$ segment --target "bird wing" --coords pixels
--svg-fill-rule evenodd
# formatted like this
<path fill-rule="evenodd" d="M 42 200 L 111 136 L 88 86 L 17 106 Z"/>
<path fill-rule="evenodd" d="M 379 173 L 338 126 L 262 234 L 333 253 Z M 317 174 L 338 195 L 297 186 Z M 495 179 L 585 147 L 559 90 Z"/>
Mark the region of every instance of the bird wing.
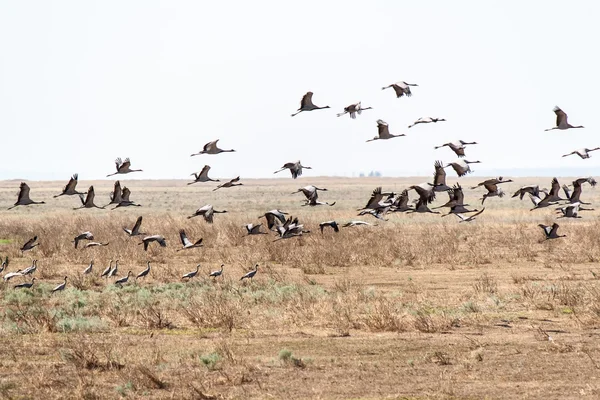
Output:
<path fill-rule="evenodd" d="M 556 235 L 557 231 L 557 230 L 559 227 L 560 226 L 556 223 L 554 223 L 551 228 L 549 232 L 549 235 L 552 236 Z"/>
<path fill-rule="evenodd" d="M 488 191 L 489 193 L 493 193 L 498 191 L 498 188 L 496 183 L 491 183 L 493 182 L 489 181 L 483 185 Z"/>
<path fill-rule="evenodd" d="M 123 163 L 121 158 L 119 157 L 117 158 L 116 158 L 115 162 L 117 171 L 119 171 Z"/>
<path fill-rule="evenodd" d="M 203 146 L 203 151 L 208 152 L 213 149 L 216 148 L 217 143 L 219 140 L 218 138 L 217 140 L 209 142 Z"/>
<path fill-rule="evenodd" d="M 556 125 L 557 127 L 567 123 L 567 114 L 558 107 L 555 107 L 553 111 L 554 111 L 557 117 L 556 121 Z"/>
<path fill-rule="evenodd" d="M 142 221 L 142 216 L 138 217 L 134 226 L 131 232 L 132 234 L 136 234 L 140 232 L 139 231 Z"/>
<path fill-rule="evenodd" d="M 21 200 L 29 199 L 30 188 L 29 187 L 25 182 L 21 182 L 20 186 L 20 190 L 18 194 L 18 202 L 23 201 Z"/>
<path fill-rule="evenodd" d="M 180 238 L 181 241 L 183 246 L 186 247 L 191 246 L 192 244 L 187 237 L 184 230 L 182 228 L 179 232 Z"/>
<path fill-rule="evenodd" d="M 208 177 L 208 173 L 211 168 L 209 165 L 205 165 L 201 171 L 199 175 L 199 177 Z"/>
<path fill-rule="evenodd" d="M 378 187 L 373 190 L 373 191 L 371 196 L 368 202 L 364 208 L 372 208 L 378 205 L 378 204 L 382 199 L 383 198 L 382 191 L 382 187 Z"/>
<path fill-rule="evenodd" d="M 301 103 L 301 109 L 309 106 L 313 105 L 312 100 L 313 92 L 308 91 L 302 98 Z"/>
<path fill-rule="evenodd" d="M 121 202 L 129 202 L 130 200 L 130 196 L 131 192 L 129 188 L 125 187 L 122 190 L 121 198 Z"/>
<path fill-rule="evenodd" d="M 76 187 L 78 180 L 78 175 L 77 173 L 72 176 L 63 190 L 63 192 L 70 191 L 74 191 Z"/>
<path fill-rule="evenodd" d="M 93 186 L 90 186 L 90 187 L 86 196 L 85 203 L 86 204 L 93 204 L 94 199 L 95 195 Z"/>
<path fill-rule="evenodd" d="M 129 168 L 131 163 L 129 158 L 126 158 L 124 162 L 121 165 L 119 169 L 125 169 L 125 170 Z"/>
<path fill-rule="evenodd" d="M 434 175 L 434 186 L 443 185 L 447 184 L 446 183 L 446 174 L 441 161 L 435 161 L 434 166 L 435 170 Z"/>
<path fill-rule="evenodd" d="M 381 138 L 389 138 L 390 136 L 389 130 L 389 126 L 386 122 L 382 120 L 378 120 L 377 122 L 378 132 L 378 136 Z"/>

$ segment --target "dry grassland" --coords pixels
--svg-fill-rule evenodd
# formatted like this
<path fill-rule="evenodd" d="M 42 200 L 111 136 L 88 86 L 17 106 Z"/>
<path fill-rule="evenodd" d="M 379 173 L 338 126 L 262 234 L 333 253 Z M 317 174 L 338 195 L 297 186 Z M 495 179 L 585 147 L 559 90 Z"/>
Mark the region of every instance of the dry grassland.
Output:
<path fill-rule="evenodd" d="M 23 278 L 0 284 L 0 398 L 90 399 L 117 398 L 235 399 L 264 398 L 301 399 L 362 398 L 453 399 L 600 398 L 600 266 L 600 225 L 597 211 L 583 212 L 584 219 L 559 221 L 564 238 L 545 242 L 537 224 L 554 221 L 553 208 L 531 211 L 531 202 L 509 196 L 525 182 L 549 186 L 550 178 L 522 179 L 504 186 L 508 197 L 487 199 L 485 212 L 473 223 L 461 223 L 453 216 L 392 213 L 386 222 L 355 215 L 377 185 L 395 191 L 426 179 L 343 179 L 306 177 L 299 179 L 247 180 L 242 187 L 212 191 L 214 184 L 185 185 L 185 181 L 123 181 L 142 208 L 72 211 L 79 201 L 74 197 L 53 198 L 65 182 L 31 182 L 31 198 L 49 203 L 0 212 L 0 256 L 10 258 L 9 272 L 29 266 L 34 258 L 39 260 L 34 289 L 14 290 L 12 286 Z M 274 235 L 245 236 L 243 224 L 259 222 L 258 216 L 276 207 L 298 217 L 312 232 L 301 237 L 273 242 Z M 149 260 L 153 269 L 147 278 L 120 288 L 98 276 L 111 259 L 120 259 L 119 276 L 143 270 Z M 169 247 L 161 248 L 153 244 L 147 252 L 121 230 L 130 226 L 143 214 L 142 232 L 165 235 Z M 302 207 L 303 195 L 289 193 L 309 183 L 330 189 L 319 196 L 324 201 L 338 201 L 334 207 Z M 343 228 L 340 233 L 319 232 L 317 223 L 334 218 L 341 223 L 354 219 L 377 222 L 379 226 Z M 73 236 L 90 229 L 98 241 L 111 243 L 105 248 L 73 249 Z M 207 202 L 229 213 L 216 215 L 212 226 L 200 218 L 185 218 Z M 8 207 L 15 201 L 19 181 L 0 182 L 0 205 Z M 179 251 L 178 229 L 184 228 L 192 241 L 203 237 L 204 248 Z M 98 204 L 107 204 L 112 181 L 94 182 Z M 585 185 L 582 199 L 600 204 L 600 190 Z M 19 247 L 36 234 L 41 246 L 21 256 Z M 477 208 L 483 189 L 465 191 L 467 203 Z M 186 283 L 179 278 L 200 263 L 202 276 Z M 259 262 L 260 268 L 253 282 L 239 281 L 239 277 Z M 50 294 L 66 274 L 70 278 L 66 291 Z M 211 281 L 207 274 L 225 264 L 223 277 Z M 81 271 L 94 259 L 94 277 L 83 277 Z M 471 178 L 460 181 L 464 189 L 478 181 Z M 444 193 L 438 194 L 437 205 L 447 201 Z M 78 190 L 85 190 L 91 182 L 80 182 Z"/>

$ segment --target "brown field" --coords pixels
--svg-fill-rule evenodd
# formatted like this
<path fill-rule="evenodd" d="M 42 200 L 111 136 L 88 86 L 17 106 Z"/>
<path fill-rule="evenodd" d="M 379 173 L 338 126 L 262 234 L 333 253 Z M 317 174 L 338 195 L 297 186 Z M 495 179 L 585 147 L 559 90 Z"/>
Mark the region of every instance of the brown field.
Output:
<path fill-rule="evenodd" d="M 0 256 L 10 258 L 9 272 L 29 266 L 34 258 L 39 260 L 34 289 L 14 290 L 12 286 L 23 278 L 0 284 L 0 398 L 88 399 L 121 398 L 223 399 L 275 398 L 288 399 L 530 399 L 600 398 L 600 266 L 600 225 L 597 211 L 583 212 L 584 219 L 559 221 L 565 238 L 545 242 L 537 224 L 554 221 L 554 207 L 530 212 L 531 201 L 509 197 L 521 184 L 532 183 L 548 186 L 551 178 L 519 179 L 503 186 L 508 196 L 486 200 L 486 211 L 473 223 L 458 223 L 457 217 L 396 213 L 383 223 L 369 216 L 357 217 L 355 209 L 365 204 L 376 185 L 399 192 L 410 183 L 422 183 L 426 178 L 373 178 L 349 179 L 304 177 L 300 179 L 245 180 L 245 186 L 211 192 L 215 184 L 186 185 L 184 181 L 150 181 L 122 180 L 143 207 L 112 210 L 71 210 L 80 203 L 76 197 L 52 198 L 66 182 L 30 182 L 32 199 L 48 203 L 0 212 Z M 244 223 L 258 222 L 257 216 L 275 207 L 297 216 L 311 232 L 299 238 L 273 242 L 274 235 L 245 236 Z M 98 276 L 111 259 L 120 259 L 119 276 L 141 271 L 149 260 L 153 269 L 147 278 L 120 288 Z M 167 237 L 166 249 L 152 244 L 147 253 L 122 231 L 123 226 L 131 227 L 138 215 L 144 215 L 143 232 Z M 303 195 L 289 193 L 310 183 L 330 190 L 319 194 L 322 201 L 338 201 L 334 207 L 302 207 Z M 319 232 L 318 223 L 329 219 L 377 221 L 379 226 L 342 228 L 341 233 Z M 71 241 L 77 233 L 91 229 L 98 242 L 110 241 L 109 247 L 75 250 Z M 185 218 L 207 202 L 229 213 L 216 215 L 212 226 L 200 218 Z M 5 209 L 15 202 L 19 181 L 0 182 L 0 204 Z M 204 248 L 179 251 L 178 229 L 184 228 L 192 241 L 203 237 Z M 106 204 L 113 181 L 94 182 L 98 205 Z M 18 248 L 32 236 L 39 235 L 40 246 L 22 255 Z M 600 190 L 584 186 L 582 199 L 599 204 Z M 477 208 L 484 189 L 466 190 L 466 201 Z M 201 277 L 182 283 L 181 275 L 201 263 Z M 253 282 L 239 281 L 239 277 L 259 262 L 260 268 Z M 70 279 L 65 292 L 49 293 L 67 275 Z M 223 277 L 212 281 L 207 274 L 225 264 Z M 80 272 L 94 259 L 94 276 L 84 278 Z M 464 189 L 480 180 L 460 178 Z M 80 182 L 78 190 L 85 190 L 91 182 Z M 441 205 L 447 196 L 441 193 L 435 203 Z"/>

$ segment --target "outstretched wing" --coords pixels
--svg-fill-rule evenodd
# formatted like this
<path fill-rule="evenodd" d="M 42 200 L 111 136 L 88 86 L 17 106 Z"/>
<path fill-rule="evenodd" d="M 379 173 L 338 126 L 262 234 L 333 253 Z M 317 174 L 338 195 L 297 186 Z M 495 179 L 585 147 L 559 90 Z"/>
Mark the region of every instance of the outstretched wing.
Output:
<path fill-rule="evenodd" d="M 186 247 L 191 246 L 192 244 L 187 237 L 184 230 L 182 228 L 179 232 L 180 238 L 181 241 L 183 246 Z"/>

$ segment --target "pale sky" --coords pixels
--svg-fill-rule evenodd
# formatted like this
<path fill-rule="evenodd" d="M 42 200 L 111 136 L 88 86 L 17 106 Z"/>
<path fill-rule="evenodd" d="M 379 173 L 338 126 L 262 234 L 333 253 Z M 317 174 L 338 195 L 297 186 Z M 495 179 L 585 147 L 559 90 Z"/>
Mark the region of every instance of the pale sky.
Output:
<path fill-rule="evenodd" d="M 484 162 L 473 166 L 476 175 L 497 175 L 516 168 L 583 168 L 593 176 L 600 165 L 600 150 L 587 160 L 560 156 L 581 147 L 600 147 L 597 94 L 600 90 L 600 59 L 598 52 L 600 2 L 594 1 L 220 1 L 0 1 L 0 114 L 1 150 L 0 179 L 66 179 L 77 171 L 81 180 L 103 178 L 114 171 L 115 157 L 131 157 L 132 167 L 145 170 L 126 178 L 183 178 L 209 164 L 212 178 L 269 177 L 285 162 L 298 160 L 314 169 L 303 176 L 348 175 L 379 169 L 385 176 L 431 175 L 434 160 L 451 161 L 457 158 L 448 148 L 434 150 L 433 146 L 457 139 L 481 143 L 467 149 L 467 159 Z M 585 125 L 585 129 L 543 132 L 555 124 L 554 105 L 568 113 L 571 125 Z M 189 158 L 207 142 L 219 137 L 222 149 L 234 148 L 238 152 Z M 376 119 L 388 121 L 391 133 L 406 133 L 407 137 L 364 143 L 376 134 Z M 292 116 L 305 92 L 314 91 L 313 103 L 333 107 Z M 399 81 L 417 83 L 411 98 L 396 98 L 391 88 L 382 92 L 381 87 Z M 335 115 L 357 100 L 372 108 L 353 120 Z M 417 117 L 444 117 L 449 121 L 406 129 Z"/>

